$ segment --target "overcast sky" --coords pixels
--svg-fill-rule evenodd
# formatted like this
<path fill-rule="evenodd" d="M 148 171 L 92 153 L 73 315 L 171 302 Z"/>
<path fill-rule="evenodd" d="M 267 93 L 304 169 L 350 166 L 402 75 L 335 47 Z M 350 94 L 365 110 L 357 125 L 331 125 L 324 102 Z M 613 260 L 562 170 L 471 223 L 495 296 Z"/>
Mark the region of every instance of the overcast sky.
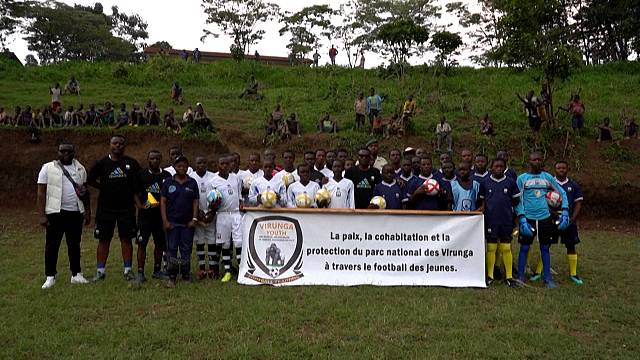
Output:
<path fill-rule="evenodd" d="M 111 14 L 111 7 L 114 5 L 127 14 L 138 13 L 148 24 L 149 44 L 162 40 L 168 41 L 175 49 L 193 49 L 197 47 L 202 51 L 213 51 L 228 52 L 232 41 L 228 38 L 222 37 L 218 38 L 208 37 L 204 43 L 200 41 L 203 29 L 206 25 L 206 17 L 202 9 L 200 0 L 102 0 L 101 2 L 107 14 Z M 261 55 L 286 56 L 287 52 L 286 45 L 289 38 L 279 36 L 278 30 L 281 26 L 276 23 L 267 23 L 262 27 L 266 32 L 264 39 L 252 48 L 251 52 L 257 50 Z M 271 0 L 283 9 L 295 12 L 307 6 L 317 4 L 328 4 L 337 9 L 343 1 L 339 0 L 320 1 L 316 0 Z M 25 57 L 29 53 L 26 42 L 17 35 L 9 46 L 23 62 Z M 462 33 L 462 29 L 457 26 L 457 20 L 449 16 L 444 16 L 438 21 L 439 25 L 455 24 L 449 31 Z M 374 53 L 365 53 L 366 67 L 375 67 L 384 61 Z M 62 0 L 71 5 L 75 3 L 89 6 L 94 4 L 96 0 Z M 329 61 L 327 53 L 329 45 L 324 43 L 324 48 L 320 49 L 321 63 Z M 413 58 L 411 62 L 415 64 L 420 64 L 433 59 L 433 54 L 428 54 L 423 58 Z M 336 59 L 339 64 L 349 64 L 343 50 Z M 464 54 L 457 57 L 461 64 L 470 64 Z M 444 7 L 445 4 L 454 0 L 436 0 L 436 3 Z M 340 51 L 340 45 L 336 45 Z"/>

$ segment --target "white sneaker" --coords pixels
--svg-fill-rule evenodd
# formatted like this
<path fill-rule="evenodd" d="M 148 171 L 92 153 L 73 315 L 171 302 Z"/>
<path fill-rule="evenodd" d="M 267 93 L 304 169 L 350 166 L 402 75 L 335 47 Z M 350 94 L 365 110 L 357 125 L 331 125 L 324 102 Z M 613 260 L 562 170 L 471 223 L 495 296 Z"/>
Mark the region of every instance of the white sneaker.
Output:
<path fill-rule="evenodd" d="M 90 282 L 85 278 L 84 277 L 82 273 L 77 273 L 76 275 L 71 277 L 71 284 L 86 284 Z"/>
<path fill-rule="evenodd" d="M 46 280 L 42 286 L 42 289 L 47 289 L 51 288 L 55 284 L 56 280 L 54 276 L 48 276 L 47 275 Z"/>

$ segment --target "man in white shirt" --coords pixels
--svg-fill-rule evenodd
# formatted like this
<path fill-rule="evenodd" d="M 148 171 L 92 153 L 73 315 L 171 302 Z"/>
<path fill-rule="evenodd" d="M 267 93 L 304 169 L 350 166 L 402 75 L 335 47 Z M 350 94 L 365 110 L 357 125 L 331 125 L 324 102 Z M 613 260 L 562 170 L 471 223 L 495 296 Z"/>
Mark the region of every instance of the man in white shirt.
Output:
<path fill-rule="evenodd" d="M 86 184 L 87 174 L 83 165 L 74 159 L 75 149 L 73 144 L 63 143 L 58 146 L 58 160 L 44 164 L 38 176 L 38 191 L 37 195 L 40 224 L 46 229 L 45 252 L 45 270 L 46 280 L 41 289 L 51 288 L 56 282 L 58 252 L 64 235 L 66 237 L 70 266 L 72 284 L 83 284 L 88 282 L 81 273 L 80 260 L 81 251 L 80 246 L 83 222 L 87 226 L 90 222 L 91 214 L 88 194 L 84 195 L 83 188 L 86 193 Z"/>
<path fill-rule="evenodd" d="M 437 146 L 437 151 L 441 153 L 441 145 L 445 142 L 447 143 L 448 147 L 447 151 L 450 153 L 452 152 L 452 129 L 449 123 L 446 122 L 446 118 L 441 115 L 439 124 L 436 126 Z"/>
<path fill-rule="evenodd" d="M 327 183 L 322 186 L 327 189 L 331 195 L 331 199 L 328 208 L 348 208 L 355 209 L 354 185 L 352 181 L 342 177 L 344 167 L 343 162 L 339 160 L 335 160 L 333 163 L 333 169 L 334 176 L 328 179 Z"/>
<path fill-rule="evenodd" d="M 379 149 L 379 142 L 375 139 L 370 139 L 366 144 L 366 148 L 369 150 L 371 158 L 373 162 L 372 167 L 377 169 L 381 171 L 383 166 L 387 164 L 387 160 L 383 157 L 378 155 Z M 355 165 L 359 165 L 359 161 L 357 161 Z"/>
<path fill-rule="evenodd" d="M 244 201 L 248 201 L 248 196 L 251 185 L 254 180 L 263 176 L 263 172 L 260 168 L 261 164 L 261 156 L 257 153 L 253 153 L 249 155 L 248 168 L 247 170 L 238 170 L 237 176 L 242 186 L 242 196 Z"/>
<path fill-rule="evenodd" d="M 316 182 L 310 180 L 310 166 L 306 164 L 302 164 L 298 166 L 298 174 L 300 177 L 300 181 L 291 184 L 287 190 L 287 207 L 292 208 L 298 207 L 296 202 L 296 198 L 298 195 L 305 194 L 310 198 L 311 203 L 311 207 L 317 207 L 315 200 L 315 196 L 320 187 Z"/>
<path fill-rule="evenodd" d="M 283 179 L 285 175 L 290 174 L 293 176 L 293 180 L 299 181 L 299 177 L 295 168 L 295 154 L 289 150 L 284 151 L 282 156 L 283 158 L 283 170 L 279 171 L 274 177 L 277 181 L 280 181 L 284 183 L 286 188 L 294 182 L 289 183 L 285 183 L 284 179 Z"/>
<path fill-rule="evenodd" d="M 276 203 L 274 207 L 280 207 L 285 202 L 286 194 L 286 189 L 284 183 L 273 176 L 274 164 L 269 160 L 265 160 L 263 164 L 263 176 L 255 179 L 252 183 L 249 194 L 249 204 L 254 205 L 262 206 L 261 194 L 266 191 L 270 190 L 275 192 L 277 197 Z"/>
<path fill-rule="evenodd" d="M 196 244 L 196 252 L 199 269 L 197 273 L 197 277 L 200 281 L 208 277 L 212 279 L 217 279 L 218 275 L 218 269 L 219 255 L 216 248 L 216 225 L 214 217 L 210 213 L 207 195 L 213 188 L 214 173 L 207 170 L 207 159 L 201 155 L 195 158 L 196 168 L 189 176 L 194 179 L 197 183 L 199 191 L 199 214 L 194 233 L 194 240 Z M 209 268 L 208 272 L 206 268 L 207 261 Z M 205 243 L 207 247 L 205 252 Z"/>
<path fill-rule="evenodd" d="M 169 172 L 173 177 L 176 173 L 174 166 L 173 168 L 173 163 L 175 159 L 181 156 L 183 156 L 182 148 L 179 146 L 175 145 L 170 148 L 170 157 L 169 161 L 171 165 L 170 165 L 162 170 Z M 187 169 L 187 175 L 190 176 L 192 175 L 194 171 L 192 167 L 189 166 Z"/>

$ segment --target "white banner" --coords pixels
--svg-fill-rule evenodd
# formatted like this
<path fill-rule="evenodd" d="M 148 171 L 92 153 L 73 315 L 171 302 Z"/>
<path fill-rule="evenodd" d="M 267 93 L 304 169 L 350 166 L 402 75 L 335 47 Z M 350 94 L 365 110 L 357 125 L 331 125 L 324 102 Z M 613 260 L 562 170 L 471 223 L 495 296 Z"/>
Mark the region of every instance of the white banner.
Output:
<path fill-rule="evenodd" d="M 483 215 L 476 213 L 441 213 L 410 211 L 400 212 L 374 210 L 250 209 L 243 217 L 243 249 L 238 283 L 250 285 L 267 284 L 279 286 L 284 285 L 376 285 L 385 286 L 406 285 L 460 287 L 485 287 L 485 252 Z"/>

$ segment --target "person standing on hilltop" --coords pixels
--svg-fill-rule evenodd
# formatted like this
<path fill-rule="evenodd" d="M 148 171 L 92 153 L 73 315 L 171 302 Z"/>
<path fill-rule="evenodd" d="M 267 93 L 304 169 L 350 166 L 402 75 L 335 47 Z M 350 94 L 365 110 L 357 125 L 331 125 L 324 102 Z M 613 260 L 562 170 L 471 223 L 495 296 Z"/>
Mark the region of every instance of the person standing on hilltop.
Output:
<path fill-rule="evenodd" d="M 366 68 L 365 67 L 365 61 L 364 50 L 360 50 L 360 60 L 359 67 L 362 69 Z"/>
<path fill-rule="evenodd" d="M 75 149 L 73 144 L 62 142 L 58 148 L 58 159 L 44 164 L 38 175 L 38 189 L 37 194 L 40 223 L 46 229 L 45 252 L 45 270 L 46 280 L 41 289 L 51 288 L 56 282 L 58 254 L 63 236 L 66 237 L 72 284 L 83 284 L 88 283 L 81 272 L 80 259 L 81 253 L 80 246 L 83 222 L 88 225 L 91 219 L 90 197 L 86 191 L 87 174 L 83 165 L 78 161 L 74 159 Z"/>
<path fill-rule="evenodd" d="M 436 151 L 441 153 L 441 148 L 442 144 L 446 142 L 448 147 L 447 150 L 450 154 L 452 151 L 452 128 L 450 124 L 446 120 L 445 116 L 441 116 L 440 121 L 436 127 L 437 147 Z"/>
<path fill-rule="evenodd" d="M 338 51 L 334 46 L 332 43 L 330 50 L 329 51 L 329 55 L 331 62 L 332 65 L 335 65 L 335 60 L 338 53 Z"/>
<path fill-rule="evenodd" d="M 382 110 L 381 103 L 383 102 L 384 98 L 376 93 L 374 88 L 370 88 L 370 96 L 366 100 L 366 112 L 369 118 L 370 125 L 373 130 L 373 125 L 374 121 L 381 115 Z"/>
<path fill-rule="evenodd" d="M 568 106 L 568 111 L 571 116 L 571 122 L 572 128 L 574 132 L 577 136 L 580 136 L 581 131 L 584 126 L 584 119 L 585 107 L 578 94 L 575 94 L 570 102 Z"/>
<path fill-rule="evenodd" d="M 54 86 L 55 87 L 50 88 L 51 101 L 51 105 L 54 113 L 58 113 L 60 109 L 61 103 L 60 99 L 62 94 L 62 89 L 60 88 L 60 84 L 56 82 Z"/>
<path fill-rule="evenodd" d="M 199 49 L 197 48 L 196 47 L 192 54 L 194 61 L 194 63 L 198 64 L 200 61 L 201 57 L 201 53 Z"/>
<path fill-rule="evenodd" d="M 315 52 L 313 55 L 313 63 L 315 67 L 318 67 L 319 65 L 319 60 L 321 57 L 320 53 L 319 55 L 317 48 Z"/>

